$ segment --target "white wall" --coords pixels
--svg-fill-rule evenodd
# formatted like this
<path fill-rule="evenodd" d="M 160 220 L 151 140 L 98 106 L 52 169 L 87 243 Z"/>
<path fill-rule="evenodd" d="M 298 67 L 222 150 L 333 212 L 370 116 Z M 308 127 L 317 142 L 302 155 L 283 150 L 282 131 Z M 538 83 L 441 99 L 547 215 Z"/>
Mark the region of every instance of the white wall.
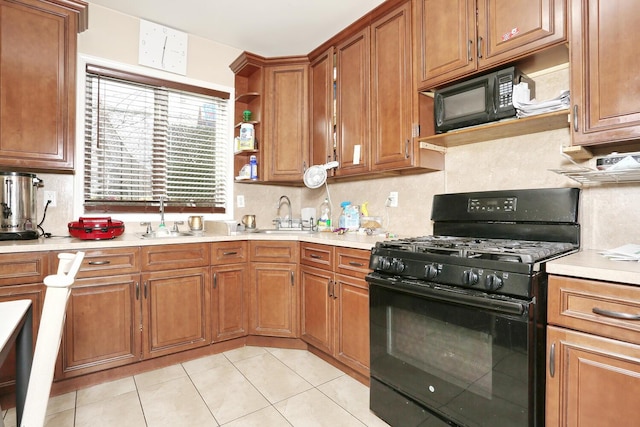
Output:
<path fill-rule="evenodd" d="M 501 189 L 580 186 L 576 182 L 548 170 L 572 166 L 560 153 L 560 147 L 571 142 L 568 128 L 450 148 L 447 153 L 445 171 L 416 175 L 330 184 L 329 188 L 334 207 L 334 220 L 337 220 L 340 201 L 347 200 L 358 204 L 369 201 L 369 213 L 388 217 L 390 230 L 401 235 L 422 235 L 431 233 L 430 213 L 433 194 L 445 192 L 472 191 Z M 640 236 L 635 220 L 640 209 L 640 186 L 635 184 L 589 186 L 583 189 L 581 202 L 580 221 L 582 228 L 582 246 L 586 248 L 610 248 L 626 243 L 640 243 Z M 134 65 L 137 63 L 138 19 L 91 4 L 89 30 L 79 35 L 79 53 Z M 244 184 L 234 184 L 234 193 L 245 195 L 246 207 L 235 211 L 236 219 L 247 213 L 257 214 L 258 227 L 268 227 L 276 216 L 276 204 L 279 197 L 285 194 L 291 198 L 294 211 L 298 217 L 300 209 L 307 206 L 318 207 L 326 195 L 324 187 L 313 190 L 305 188 Z M 189 46 L 188 77 L 233 87 L 233 76 L 228 65 L 241 53 L 236 49 L 191 36 Z M 66 235 L 67 222 L 73 220 L 73 177 L 69 175 L 44 175 L 45 187 L 58 192 L 58 207 L 49 209 L 44 226 L 46 231 Z M 557 95 L 561 89 L 568 89 L 568 68 L 560 68 L 534 75 L 538 99 L 546 99 Z M 389 191 L 399 191 L 399 208 L 385 208 L 384 202 Z M 585 164 L 593 165 L 593 159 Z"/>

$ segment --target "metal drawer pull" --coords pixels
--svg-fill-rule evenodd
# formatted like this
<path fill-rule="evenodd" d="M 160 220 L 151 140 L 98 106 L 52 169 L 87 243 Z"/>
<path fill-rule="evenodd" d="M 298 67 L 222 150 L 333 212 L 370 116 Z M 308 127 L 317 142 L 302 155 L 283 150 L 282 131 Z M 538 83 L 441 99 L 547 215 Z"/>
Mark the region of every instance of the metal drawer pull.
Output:
<path fill-rule="evenodd" d="M 332 280 L 328 280 L 327 286 L 328 292 L 328 297 L 331 298 L 333 297 L 332 292 L 332 285 L 333 281 Z"/>
<path fill-rule="evenodd" d="M 110 261 L 108 260 L 105 260 L 101 261 L 91 261 L 90 260 L 89 265 L 106 265 L 110 264 Z"/>
<path fill-rule="evenodd" d="M 358 267 L 362 267 L 365 265 L 363 264 L 358 262 L 352 261 L 351 262 L 350 260 L 349 265 Z"/>
<path fill-rule="evenodd" d="M 213 288 L 216 289 L 217 287 L 217 273 L 214 273 L 213 280 Z"/>
<path fill-rule="evenodd" d="M 470 40 L 468 42 L 468 47 L 467 51 L 468 55 L 468 61 L 472 61 L 473 59 L 471 52 L 472 48 L 472 44 L 473 42 L 474 41 Z"/>
<path fill-rule="evenodd" d="M 555 374 L 555 344 L 554 342 L 551 346 L 549 356 L 549 373 L 551 378 L 553 378 Z"/>
<path fill-rule="evenodd" d="M 237 251 L 231 251 L 227 252 L 223 252 L 223 256 L 233 255 L 237 255 Z"/>
<path fill-rule="evenodd" d="M 140 289 L 139 282 L 136 282 L 135 284 L 135 288 L 136 300 L 139 300 L 140 296 Z"/>
<path fill-rule="evenodd" d="M 482 37 L 478 37 L 477 48 L 477 54 L 478 58 L 483 58 L 482 53 L 482 45 L 483 39 Z"/>
<path fill-rule="evenodd" d="M 592 310 L 593 313 L 608 317 L 626 320 L 640 320 L 640 315 L 636 315 L 632 314 L 617 312 L 601 309 L 595 306 Z"/>
<path fill-rule="evenodd" d="M 574 104 L 573 113 L 573 121 L 574 131 L 577 132 L 578 132 L 579 128 L 578 113 L 578 105 L 576 104 Z"/>
<path fill-rule="evenodd" d="M 319 255 L 312 253 L 309 256 L 312 258 L 316 259 L 320 259 L 323 258 Z"/>

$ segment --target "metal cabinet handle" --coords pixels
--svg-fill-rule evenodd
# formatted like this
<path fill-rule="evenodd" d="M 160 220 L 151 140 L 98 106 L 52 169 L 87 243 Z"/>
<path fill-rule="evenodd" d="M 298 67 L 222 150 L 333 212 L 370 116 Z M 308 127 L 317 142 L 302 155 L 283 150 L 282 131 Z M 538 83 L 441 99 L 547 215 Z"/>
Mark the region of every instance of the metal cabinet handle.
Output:
<path fill-rule="evenodd" d="M 618 319 L 627 320 L 631 320 L 636 321 L 640 320 L 640 315 L 631 314 L 601 309 L 595 306 L 592 310 L 593 313 L 604 316 Z"/>
<path fill-rule="evenodd" d="M 482 45 L 483 39 L 480 35 L 478 38 L 477 49 L 477 54 L 478 58 L 482 58 Z"/>
<path fill-rule="evenodd" d="M 553 378 L 555 374 L 555 344 L 554 342 L 551 346 L 549 356 L 549 373 L 551 378 Z"/>
<path fill-rule="evenodd" d="M 144 294 L 144 299 L 147 299 L 147 281 L 145 281 L 144 284 L 144 289 L 143 296 Z"/>
<path fill-rule="evenodd" d="M 338 296 L 336 292 L 336 282 L 334 281 L 332 281 L 332 295 L 335 300 L 336 298 L 337 300 Z"/>
<path fill-rule="evenodd" d="M 405 158 L 409 158 L 409 151 L 410 141 L 408 138 L 405 143 Z"/>
<path fill-rule="evenodd" d="M 291 271 L 290 274 L 291 286 L 294 286 L 294 271 Z"/>
<path fill-rule="evenodd" d="M 135 282 L 135 290 L 136 300 L 139 300 L 140 296 L 140 289 L 139 282 Z"/>
<path fill-rule="evenodd" d="M 237 255 L 237 251 L 229 251 L 227 252 L 223 252 L 223 256 Z"/>
<path fill-rule="evenodd" d="M 574 104 L 573 111 L 573 121 L 574 131 L 577 132 L 578 132 L 579 128 L 578 127 L 578 105 L 576 104 Z"/>
<path fill-rule="evenodd" d="M 333 297 L 332 290 L 332 285 L 333 281 L 332 280 L 328 280 L 327 285 L 328 293 L 328 297 L 331 298 Z"/>
<path fill-rule="evenodd" d="M 313 253 L 312 252 L 309 256 L 311 257 L 309 258 L 320 259 L 321 259 L 321 256 Z"/>
<path fill-rule="evenodd" d="M 349 265 L 357 267 L 362 267 L 365 265 L 363 264 L 358 262 L 352 261 L 351 262 L 350 260 Z"/>
<path fill-rule="evenodd" d="M 105 260 L 101 261 L 91 261 L 87 264 L 92 265 L 106 265 L 110 264 L 110 261 L 108 260 Z"/>
<path fill-rule="evenodd" d="M 214 273 L 213 280 L 213 288 L 216 289 L 217 287 L 217 273 Z"/>
<path fill-rule="evenodd" d="M 471 61 L 473 60 L 472 54 L 471 53 L 472 49 L 472 45 L 473 41 L 471 40 L 469 40 L 468 43 L 468 60 Z"/>

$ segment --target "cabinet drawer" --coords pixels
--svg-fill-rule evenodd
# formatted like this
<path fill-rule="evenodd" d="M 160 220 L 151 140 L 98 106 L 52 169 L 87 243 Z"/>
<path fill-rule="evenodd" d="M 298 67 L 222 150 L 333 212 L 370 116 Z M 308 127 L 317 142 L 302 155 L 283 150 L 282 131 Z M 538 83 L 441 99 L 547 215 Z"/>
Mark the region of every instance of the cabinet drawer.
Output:
<path fill-rule="evenodd" d="M 0 255 L 0 286 L 21 284 L 36 283 L 42 282 L 45 276 L 49 274 L 49 263 L 48 252 L 30 252 L 28 253 L 6 254 Z"/>
<path fill-rule="evenodd" d="M 140 272 L 140 259 L 138 247 L 125 247 L 127 248 L 107 249 L 92 249 L 84 251 L 85 255 L 79 271 L 76 278 L 92 277 L 103 277 L 122 274 L 132 274 Z M 53 274 L 57 271 L 58 263 L 59 262 L 57 256 L 59 252 L 52 252 L 50 261 L 51 263 L 51 273 Z"/>
<path fill-rule="evenodd" d="M 297 242 L 285 241 L 250 241 L 250 261 L 267 262 L 298 262 L 298 246 Z"/>
<path fill-rule="evenodd" d="M 211 253 L 211 264 L 216 265 L 236 263 L 241 263 L 247 261 L 248 257 L 247 249 L 248 245 L 247 241 L 230 241 L 232 242 L 213 243 Z"/>
<path fill-rule="evenodd" d="M 335 272 L 338 273 L 359 277 L 363 277 L 370 272 L 369 265 L 370 251 L 358 249 L 337 247 L 335 255 Z"/>
<path fill-rule="evenodd" d="M 319 267 L 331 270 L 333 269 L 334 248 L 333 246 L 310 243 L 300 243 L 300 260 L 301 264 L 306 265 Z"/>
<path fill-rule="evenodd" d="M 548 318 L 548 323 L 598 335 L 634 343 L 640 343 L 640 287 L 620 284 L 557 276 L 549 277 Z"/>
<path fill-rule="evenodd" d="M 142 255 L 142 271 L 168 270 L 181 268 L 200 267 L 208 266 L 210 262 L 210 244 L 206 243 L 195 243 L 191 244 L 178 244 L 170 245 L 148 246 L 142 247 L 141 251 Z"/>

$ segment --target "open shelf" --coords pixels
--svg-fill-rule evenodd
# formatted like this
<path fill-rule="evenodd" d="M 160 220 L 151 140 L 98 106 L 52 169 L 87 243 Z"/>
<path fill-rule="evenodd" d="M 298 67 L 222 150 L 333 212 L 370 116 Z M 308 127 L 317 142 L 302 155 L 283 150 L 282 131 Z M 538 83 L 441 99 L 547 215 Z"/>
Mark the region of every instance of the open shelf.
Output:
<path fill-rule="evenodd" d="M 569 126 L 568 115 L 568 109 L 554 112 L 542 114 L 535 116 L 517 119 L 511 119 L 483 125 L 476 126 L 420 138 L 418 140 L 422 142 L 449 147 L 462 145 L 497 139 L 517 136 L 551 130 L 566 128 Z"/>

